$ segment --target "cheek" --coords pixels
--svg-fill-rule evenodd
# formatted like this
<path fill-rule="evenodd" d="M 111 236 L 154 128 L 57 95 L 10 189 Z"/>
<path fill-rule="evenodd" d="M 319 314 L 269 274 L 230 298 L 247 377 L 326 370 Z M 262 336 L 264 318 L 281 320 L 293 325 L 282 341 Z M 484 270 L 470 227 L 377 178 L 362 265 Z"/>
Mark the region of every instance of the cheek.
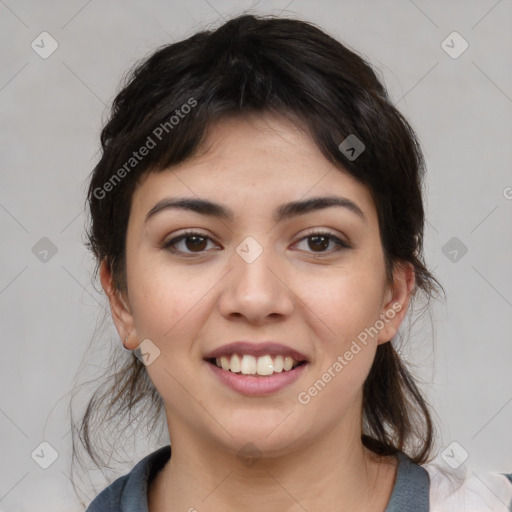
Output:
<path fill-rule="evenodd" d="M 309 303 L 322 321 L 315 323 L 320 326 L 315 334 L 318 339 L 314 369 L 308 379 L 307 386 L 298 397 L 299 404 L 309 404 L 307 410 L 314 411 L 311 416 L 323 415 L 329 417 L 332 422 L 337 422 L 340 416 L 350 411 L 357 416 L 360 410 L 352 407 L 360 394 L 365 380 L 371 368 L 375 355 L 377 338 L 370 335 L 370 329 L 379 317 L 380 308 L 379 290 L 374 281 L 365 282 L 361 276 L 352 275 L 329 280 L 328 289 L 309 298 L 313 301 Z"/>
<path fill-rule="evenodd" d="M 382 303 L 384 288 L 382 275 L 377 271 L 378 266 L 368 267 L 354 265 L 350 268 L 332 269 L 322 275 L 303 275 L 300 281 L 300 291 L 299 295 L 309 310 L 318 318 L 317 323 L 323 334 L 319 337 L 329 339 L 338 348 L 355 338 L 363 331 L 375 323 L 379 316 Z"/>
<path fill-rule="evenodd" d="M 132 265 L 127 268 L 130 279 L 130 297 L 137 330 L 140 336 L 154 338 L 155 342 L 168 343 L 176 339 L 182 339 L 184 331 L 190 332 L 193 326 L 192 320 L 197 321 L 196 315 L 201 312 L 201 305 L 211 285 L 208 279 L 198 279 L 193 276 L 192 267 L 177 270 L 168 265 L 145 263 L 143 256 L 133 260 Z"/>

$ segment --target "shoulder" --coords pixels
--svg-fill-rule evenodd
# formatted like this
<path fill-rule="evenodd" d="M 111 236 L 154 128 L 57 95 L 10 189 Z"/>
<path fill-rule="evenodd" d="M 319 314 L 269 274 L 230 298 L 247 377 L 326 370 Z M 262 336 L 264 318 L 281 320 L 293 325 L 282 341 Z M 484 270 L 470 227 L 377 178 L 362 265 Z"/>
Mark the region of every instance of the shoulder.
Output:
<path fill-rule="evenodd" d="M 85 512 L 107 512 L 116 510 L 120 510 L 120 504 L 122 495 L 125 494 L 125 489 L 129 474 L 127 474 L 117 479 L 97 495 L 87 508 Z"/>
<path fill-rule="evenodd" d="M 427 471 L 422 467 L 414 462 L 404 452 L 397 452 L 398 463 L 394 487 L 387 506 L 385 512 L 403 512 L 413 510 L 416 512 L 429 512 L 429 476 Z"/>
<path fill-rule="evenodd" d="M 430 482 L 430 512 L 463 512 L 512 511 L 512 473 L 501 473 L 478 469 L 475 467 L 471 468 L 464 465 L 454 469 L 450 467 L 439 457 L 423 467 L 428 471 Z"/>
<path fill-rule="evenodd" d="M 439 456 L 430 463 L 421 465 L 415 463 L 404 453 L 398 452 L 398 465 L 395 484 L 386 512 L 402 512 L 410 510 L 417 512 L 512 512 L 512 473 L 508 472 L 501 473 L 484 470 L 475 466 L 471 467 L 464 465 L 457 468 L 450 468 L 444 460 Z"/>
<path fill-rule="evenodd" d="M 147 496 L 148 484 L 169 459 L 171 454 L 171 450 L 169 444 L 151 453 L 139 461 L 130 472 L 118 478 L 96 496 L 85 511 L 88 512 L 142 512 L 147 511 Z"/>

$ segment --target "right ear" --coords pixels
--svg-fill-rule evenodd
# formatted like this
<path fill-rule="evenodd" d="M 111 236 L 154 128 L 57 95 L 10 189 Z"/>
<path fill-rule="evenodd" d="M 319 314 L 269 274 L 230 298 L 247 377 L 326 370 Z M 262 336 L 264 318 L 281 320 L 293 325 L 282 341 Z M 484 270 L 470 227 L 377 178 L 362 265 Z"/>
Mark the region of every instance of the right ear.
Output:
<path fill-rule="evenodd" d="M 138 345 L 134 319 L 129 305 L 129 301 L 125 299 L 120 291 L 116 289 L 113 283 L 112 271 L 109 263 L 104 259 L 100 265 L 99 271 L 100 279 L 103 289 L 109 300 L 112 318 L 121 339 L 126 348 L 130 350 L 136 349 Z"/>

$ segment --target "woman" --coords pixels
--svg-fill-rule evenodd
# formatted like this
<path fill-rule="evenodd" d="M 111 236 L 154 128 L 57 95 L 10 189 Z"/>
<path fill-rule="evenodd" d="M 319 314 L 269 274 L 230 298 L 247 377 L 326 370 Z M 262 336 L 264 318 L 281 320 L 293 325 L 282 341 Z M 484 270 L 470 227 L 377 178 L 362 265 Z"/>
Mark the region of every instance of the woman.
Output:
<path fill-rule="evenodd" d="M 156 414 L 163 408 L 171 445 L 151 453 L 93 499 L 87 511 L 251 510 L 428 511 L 432 485 L 423 464 L 431 459 L 435 433 L 427 404 L 392 343 L 414 298 L 431 298 L 439 288 L 422 258 L 424 214 L 421 191 L 423 159 L 413 130 L 392 104 L 367 62 L 309 23 L 288 19 L 240 16 L 211 32 L 198 33 L 184 41 L 164 47 L 140 64 L 114 102 L 111 116 L 102 133 L 102 156 L 91 177 L 88 198 L 91 215 L 89 241 L 117 330 L 130 355 L 111 392 L 93 397 L 77 434 L 93 459 L 97 456 L 91 437 L 93 411 L 106 403 L 111 417 L 124 415 L 144 399 Z"/>

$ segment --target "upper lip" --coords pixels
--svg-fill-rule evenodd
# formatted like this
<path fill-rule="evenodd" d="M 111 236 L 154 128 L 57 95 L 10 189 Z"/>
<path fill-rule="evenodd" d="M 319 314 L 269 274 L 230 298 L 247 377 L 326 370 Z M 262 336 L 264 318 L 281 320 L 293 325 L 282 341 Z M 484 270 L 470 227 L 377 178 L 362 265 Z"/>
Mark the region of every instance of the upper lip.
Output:
<path fill-rule="evenodd" d="M 308 358 L 302 353 L 288 346 L 275 342 L 260 342 L 238 341 L 223 345 L 207 353 L 204 357 L 206 359 L 211 359 L 232 354 L 245 355 L 245 354 L 257 357 L 265 355 L 278 355 L 289 356 L 298 361 L 308 361 Z"/>

